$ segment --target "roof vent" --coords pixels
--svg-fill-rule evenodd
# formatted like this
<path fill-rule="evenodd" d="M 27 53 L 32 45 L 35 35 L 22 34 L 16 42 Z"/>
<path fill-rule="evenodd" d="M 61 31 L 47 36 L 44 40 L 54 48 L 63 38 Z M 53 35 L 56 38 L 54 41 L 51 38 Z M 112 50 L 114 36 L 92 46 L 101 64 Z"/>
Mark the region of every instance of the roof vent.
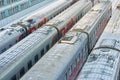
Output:
<path fill-rule="evenodd" d="M 117 6 L 117 9 L 120 9 L 120 2 Z"/>
<path fill-rule="evenodd" d="M 63 43 L 74 44 L 77 40 L 77 34 L 72 32 L 71 34 L 71 31 L 68 35 L 68 33 L 58 42 Z"/>

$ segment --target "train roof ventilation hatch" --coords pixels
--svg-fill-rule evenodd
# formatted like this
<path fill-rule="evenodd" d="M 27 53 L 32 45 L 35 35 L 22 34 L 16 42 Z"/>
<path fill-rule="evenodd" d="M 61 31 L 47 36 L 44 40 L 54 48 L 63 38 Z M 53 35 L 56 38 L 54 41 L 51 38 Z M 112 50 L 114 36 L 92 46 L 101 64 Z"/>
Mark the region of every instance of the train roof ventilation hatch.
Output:
<path fill-rule="evenodd" d="M 78 37 L 77 38 L 77 33 L 72 33 L 72 35 L 70 31 L 69 33 L 67 33 L 64 37 L 63 36 L 59 42 L 62 43 L 73 44 L 77 41 Z"/>

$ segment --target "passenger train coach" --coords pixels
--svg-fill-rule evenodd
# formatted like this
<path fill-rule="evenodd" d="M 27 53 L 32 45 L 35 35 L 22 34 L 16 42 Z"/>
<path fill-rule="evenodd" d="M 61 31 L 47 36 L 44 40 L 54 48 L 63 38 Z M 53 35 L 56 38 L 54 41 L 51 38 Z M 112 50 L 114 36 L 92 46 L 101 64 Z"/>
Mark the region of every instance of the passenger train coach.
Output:
<path fill-rule="evenodd" d="M 19 42 L 19 43 L 15 45 L 11 48 L 6 51 L 2 54 L 0 56 L 0 80 L 17 80 L 24 75 L 24 73 L 34 65 L 49 49 L 49 48 L 53 46 L 58 39 L 65 34 L 66 31 L 70 29 L 73 25 L 74 24 L 88 11 L 89 11 L 92 6 L 92 3 L 90 1 L 86 0 L 81 0 L 77 2 L 69 8 L 67 9 L 63 12 L 51 20 L 44 25 L 42 27 L 35 31 L 24 39 Z"/>
<path fill-rule="evenodd" d="M 97 40 L 101 34 L 108 21 L 110 18 L 112 11 L 111 11 L 112 9 L 111 2 L 107 1 L 106 2 L 102 2 L 96 5 L 76 24 L 72 28 L 66 35 L 59 40 L 57 44 L 56 44 L 31 68 L 20 80 L 75 80 L 76 77 L 81 68 L 86 60 L 88 56 L 88 54 L 95 44 Z M 23 61 L 26 61 L 27 57 L 26 59 Z M 92 80 L 94 80 L 93 78 Z"/>
<path fill-rule="evenodd" d="M 100 2 L 98 1 L 100 0 L 91 0 L 93 4 L 94 5 Z"/>
<path fill-rule="evenodd" d="M 90 54 L 87 60 L 87 61 L 83 67 L 77 79 L 78 80 L 120 80 L 120 5 L 119 3 L 116 10 L 114 10 L 114 13 L 108 24 L 105 29 L 101 36 L 96 45 Z"/>
<path fill-rule="evenodd" d="M 14 21 L 15 20 L 19 19 L 19 18 L 24 16 L 29 13 L 43 6 L 43 5 L 47 5 L 46 4 L 54 2 L 56 0 L 20 0 L 10 5 L 5 6 L 0 8 L 0 28 L 6 25 L 7 24 L 8 24 Z"/>
<path fill-rule="evenodd" d="M 53 3 L 49 3 L 47 4 L 42 8 L 38 11 L 32 14 L 17 22 L 9 26 L 4 28 L 4 27 L 0 29 L 0 54 L 7 50 L 8 49 L 21 40 L 28 35 L 34 31 L 38 28 L 40 27 L 48 21 L 54 17 L 67 8 L 74 3 L 74 0 L 56 0 L 58 1 L 53 1 Z"/>

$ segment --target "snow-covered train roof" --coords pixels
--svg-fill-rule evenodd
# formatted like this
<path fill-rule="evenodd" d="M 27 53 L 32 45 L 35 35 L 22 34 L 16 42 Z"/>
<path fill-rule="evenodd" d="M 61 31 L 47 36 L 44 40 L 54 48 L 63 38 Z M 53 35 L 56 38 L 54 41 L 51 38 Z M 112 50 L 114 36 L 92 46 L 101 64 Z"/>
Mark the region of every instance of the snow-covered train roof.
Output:
<path fill-rule="evenodd" d="M 43 41 L 46 40 L 47 36 L 52 35 L 49 33 L 53 32 L 51 33 L 56 32 L 54 28 L 44 27 L 42 28 L 41 28 L 31 34 L 17 44 L 3 53 L 3 54 L 0 55 L 0 77 L 2 76 L 1 74 L 5 73 L 6 75 L 6 71 L 11 67 L 15 67 L 13 66 L 16 65 L 20 59 L 24 56 L 24 57 L 28 55 L 28 54 L 32 54 L 27 52 L 29 52 L 35 48 L 37 44 L 43 44 Z M 44 32 L 44 33 L 41 32 L 45 31 Z"/>
<path fill-rule="evenodd" d="M 50 49 L 44 56 L 44 57 L 41 58 L 41 60 L 38 60 L 40 61 L 36 63 L 26 75 L 25 73 L 25 76 L 20 80 L 27 80 L 25 79 L 30 80 L 32 79 L 37 80 L 61 80 L 60 77 L 61 74 L 62 76 L 63 70 L 66 71 L 65 67 L 68 66 L 68 62 L 69 64 L 71 60 L 74 60 L 73 57 L 75 58 L 75 56 L 79 56 L 75 54 L 77 50 L 78 51 L 81 47 L 78 45 L 82 45 L 83 42 L 86 37 L 87 39 L 87 36 L 83 34 L 82 34 L 79 32 L 75 33 L 77 32 L 68 32 L 70 33 L 66 33 L 66 36 L 70 35 L 73 36 L 73 35 L 77 37 L 76 42 L 75 40 L 74 44 L 61 43 L 63 42 L 59 43 L 59 42 Z"/>
<path fill-rule="evenodd" d="M 97 23 L 93 23 L 98 20 L 99 20 L 99 19 L 105 11 L 105 10 L 108 5 L 107 4 L 111 5 L 112 4 L 108 1 L 109 2 L 104 3 L 106 2 L 102 2 L 97 5 L 95 5 L 83 18 L 75 25 L 76 26 L 71 29 L 83 29 L 87 31 L 89 31 L 91 29 L 91 25 L 92 26 Z"/>
<path fill-rule="evenodd" d="M 120 52 L 109 49 L 96 49 L 98 50 L 93 50 L 89 56 L 79 75 L 77 79 L 78 80 L 117 80 L 117 75 L 118 77 L 117 73 L 120 71 L 118 70 L 120 65 L 119 63 L 120 61 Z"/>
<path fill-rule="evenodd" d="M 52 25 L 53 25 L 53 22 L 55 26 L 56 25 L 56 26 L 60 24 L 58 23 L 62 23 L 65 22 L 66 19 L 73 18 L 71 16 L 78 14 L 78 11 L 80 12 L 81 11 L 85 9 L 83 8 L 87 8 L 85 7 L 91 4 L 93 4 L 89 1 L 85 0 L 81 0 L 76 3 L 74 4 L 76 5 L 73 5 L 63 12 L 54 18 L 52 19 L 48 22 L 47 21 L 48 26 L 49 24 Z M 78 10 L 78 9 L 79 9 L 80 10 Z M 68 15 L 68 13 L 69 13 L 69 14 Z M 61 18 L 61 16 L 62 16 L 62 17 Z M 56 24 L 55 23 L 56 21 Z"/>

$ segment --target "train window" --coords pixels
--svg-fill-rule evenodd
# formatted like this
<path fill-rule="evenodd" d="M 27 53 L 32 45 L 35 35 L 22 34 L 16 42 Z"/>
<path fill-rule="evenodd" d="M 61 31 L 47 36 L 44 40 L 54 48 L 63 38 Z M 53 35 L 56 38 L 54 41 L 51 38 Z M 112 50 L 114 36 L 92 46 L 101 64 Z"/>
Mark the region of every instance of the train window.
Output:
<path fill-rule="evenodd" d="M 76 21 L 77 23 L 77 18 Z"/>
<path fill-rule="evenodd" d="M 6 51 L 6 48 L 5 48 L 1 50 L 3 51 L 2 52 Z"/>
<path fill-rule="evenodd" d="M 79 19 L 79 15 L 77 18 L 77 22 Z"/>
<path fill-rule="evenodd" d="M 38 54 L 34 57 L 35 63 L 38 61 Z"/>
<path fill-rule="evenodd" d="M 1 18 L 2 19 L 3 19 L 2 15 L 2 11 L 0 14 Z"/>
<path fill-rule="evenodd" d="M 23 4 L 21 4 L 21 10 L 25 9 L 23 8 Z"/>
<path fill-rule="evenodd" d="M 9 48 L 12 46 L 10 43 Z"/>
<path fill-rule="evenodd" d="M 22 4 L 22 9 L 26 9 L 27 7 L 27 3 L 23 3 L 25 4 Z"/>
<path fill-rule="evenodd" d="M 9 8 L 8 11 L 9 15 L 11 15 Z"/>
<path fill-rule="evenodd" d="M 65 80 L 67 80 L 67 74 L 66 72 L 64 79 Z"/>
<path fill-rule="evenodd" d="M 22 77 L 24 75 L 25 71 L 24 66 L 20 71 L 20 77 Z"/>
<path fill-rule="evenodd" d="M 10 0 L 7 0 L 7 4 L 10 4 Z"/>
<path fill-rule="evenodd" d="M 9 15 L 13 15 L 14 13 L 12 8 L 10 9 L 9 10 Z"/>
<path fill-rule="evenodd" d="M 34 5 L 35 4 L 35 0 L 31 0 L 32 5 Z"/>
<path fill-rule="evenodd" d="M 44 54 L 44 48 L 41 52 L 41 58 Z"/>
<path fill-rule="evenodd" d="M 68 71 L 69 75 L 69 77 L 72 73 L 71 66 Z"/>
<path fill-rule="evenodd" d="M 16 40 L 16 44 L 18 41 L 19 40 Z"/>
<path fill-rule="evenodd" d="M 80 14 L 80 18 L 84 15 Z"/>
<path fill-rule="evenodd" d="M 2 20 L 4 18 L 3 13 L 2 11 L 1 14 Z"/>
<path fill-rule="evenodd" d="M 78 21 L 80 18 L 80 16 L 78 16 Z"/>
<path fill-rule="evenodd" d="M 46 51 L 50 50 L 49 49 L 49 43 L 46 47 Z"/>
<path fill-rule="evenodd" d="M 84 50 L 82 48 L 82 54 Z"/>
<path fill-rule="evenodd" d="M 1 4 L 3 7 L 4 3 L 4 0 L 1 0 Z"/>
<path fill-rule="evenodd" d="M 29 70 L 32 66 L 32 62 L 31 59 L 28 63 L 28 68 Z"/>
<path fill-rule="evenodd" d="M 15 75 L 10 79 L 13 80 L 17 80 L 16 75 Z"/>
<path fill-rule="evenodd" d="M 18 10 L 17 5 L 15 8 L 15 11 L 17 14 Z"/>

